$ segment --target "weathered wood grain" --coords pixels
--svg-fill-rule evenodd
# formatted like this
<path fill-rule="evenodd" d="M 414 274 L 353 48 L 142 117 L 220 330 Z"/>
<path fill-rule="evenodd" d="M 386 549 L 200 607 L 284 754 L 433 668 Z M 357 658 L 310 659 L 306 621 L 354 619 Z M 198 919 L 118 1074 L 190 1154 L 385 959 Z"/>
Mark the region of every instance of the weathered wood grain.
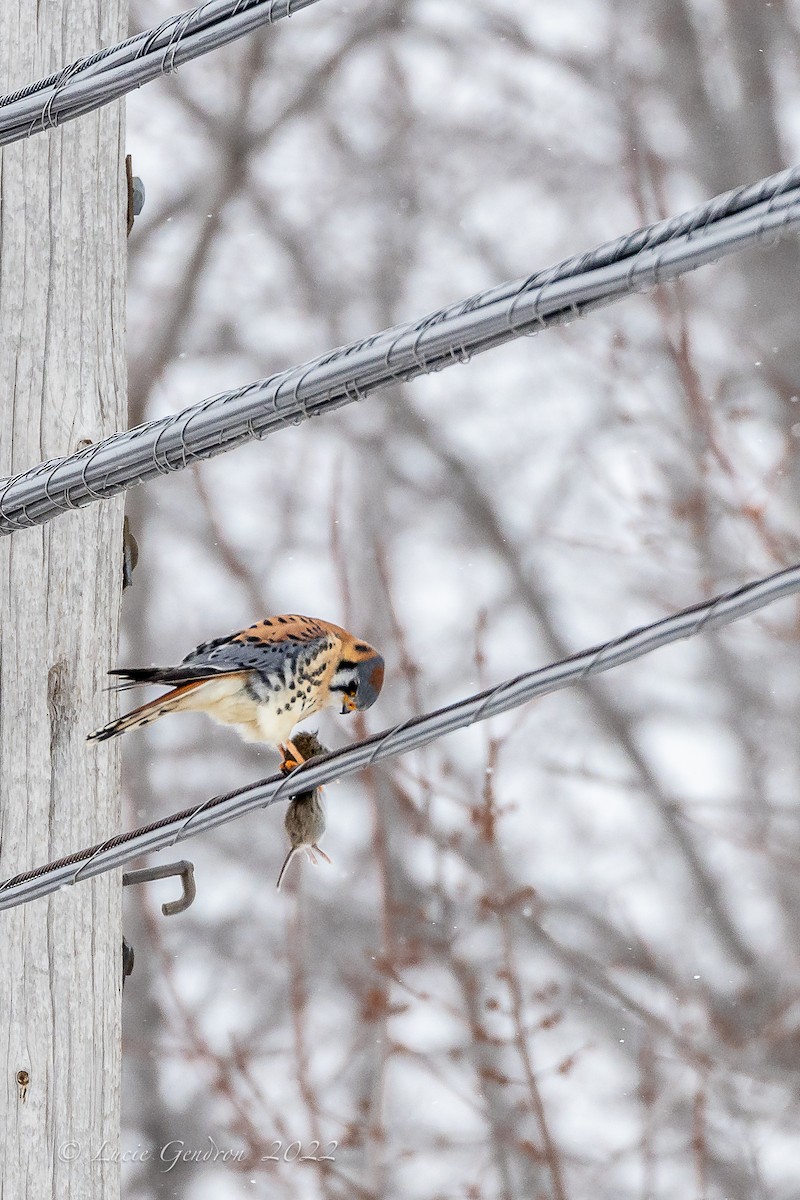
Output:
<path fill-rule="evenodd" d="M 119 103 L 53 132 L 39 134 L 0 153 L 0 475 L 8 475 L 48 457 L 70 453 L 84 439 L 96 440 L 124 426 L 126 386 L 124 343 L 125 234 L 123 112 Z M 116 499 L 0 541 L 0 878 L 105 836 L 119 827 L 118 764 L 115 749 L 87 746 L 84 736 L 109 716 L 112 702 L 103 690 L 105 669 L 115 660 L 121 579 L 122 502 Z M 1 915 L 0 935 L 0 1196 L 111 1200 L 119 1194 L 119 1166 L 113 1161 L 119 1132 L 120 966 L 120 878 L 116 873 Z M 0 93 L 17 88 L 127 33 L 127 0 L 16 0 L 0 5 Z M 16 1080 L 21 1070 L 29 1075 L 26 1095 Z"/>

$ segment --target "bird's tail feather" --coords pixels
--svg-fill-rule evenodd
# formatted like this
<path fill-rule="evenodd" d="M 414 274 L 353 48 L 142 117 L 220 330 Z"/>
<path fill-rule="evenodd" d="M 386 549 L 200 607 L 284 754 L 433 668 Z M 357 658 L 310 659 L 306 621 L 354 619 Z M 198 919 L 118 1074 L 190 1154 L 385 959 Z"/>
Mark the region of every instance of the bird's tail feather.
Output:
<path fill-rule="evenodd" d="M 110 686 L 116 690 L 125 690 L 145 684 L 168 684 L 173 686 L 213 678 L 224 672 L 209 666 L 179 665 L 172 667 L 158 667 L 119 669 L 109 670 L 108 675 L 118 677 Z"/>
<path fill-rule="evenodd" d="M 205 680 L 201 679 L 184 684 L 123 716 L 88 735 L 87 741 L 105 741 L 128 730 L 148 724 L 167 713 L 179 710 L 184 706 L 188 693 L 201 685 Z"/>

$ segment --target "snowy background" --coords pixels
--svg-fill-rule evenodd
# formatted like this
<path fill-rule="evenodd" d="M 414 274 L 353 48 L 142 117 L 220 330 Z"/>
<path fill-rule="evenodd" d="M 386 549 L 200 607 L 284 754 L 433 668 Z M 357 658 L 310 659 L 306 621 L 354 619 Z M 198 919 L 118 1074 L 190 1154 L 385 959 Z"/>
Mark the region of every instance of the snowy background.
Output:
<path fill-rule="evenodd" d="M 352 1200 L 787 1199 L 800 1193 L 800 897 L 798 605 L 788 600 L 719 634 L 707 634 L 327 789 L 329 867 L 295 862 L 280 895 L 274 885 L 286 845 L 279 807 L 185 844 L 197 870 L 198 900 L 184 916 L 161 918 L 170 883 L 127 891 L 125 926 L 137 963 L 124 995 L 124 1144 L 128 1198 Z M 184 407 L 552 262 L 800 160 L 800 7 L 795 0 L 481 0 L 327 0 L 129 97 L 127 143 L 148 198 L 129 240 L 130 424 Z M 343 624 L 385 653 L 388 683 L 366 722 L 331 715 L 310 724 L 334 747 L 798 560 L 800 393 L 797 242 L 790 240 L 402 387 L 130 493 L 127 510 L 142 553 L 125 605 L 121 665 L 173 662 L 199 642 L 275 613 L 299 611 Z M 128 828 L 274 771 L 277 757 L 200 718 L 180 716 L 126 738 L 125 820 Z M 173 3 L 137 0 L 133 29 L 150 28 L 174 11 Z"/>

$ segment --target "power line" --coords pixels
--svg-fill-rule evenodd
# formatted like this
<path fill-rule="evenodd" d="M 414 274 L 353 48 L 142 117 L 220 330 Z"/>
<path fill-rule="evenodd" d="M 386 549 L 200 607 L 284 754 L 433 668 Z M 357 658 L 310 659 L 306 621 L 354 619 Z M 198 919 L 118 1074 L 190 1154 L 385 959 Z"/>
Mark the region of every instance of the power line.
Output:
<path fill-rule="evenodd" d="M 43 463 L 0 484 L 0 535 L 45 522 L 62 512 L 91 503 L 161 474 L 173 472 L 251 440 L 264 438 L 283 426 L 332 411 L 387 386 L 470 359 L 474 355 L 555 324 L 564 323 L 630 294 L 646 289 L 763 240 L 776 240 L 800 223 L 800 166 L 718 197 L 673 219 L 656 223 L 527 277 L 502 284 L 409 324 L 397 326 L 240 389 L 219 394 L 178 413 L 114 435 L 71 456 Z"/>
<path fill-rule="evenodd" d="M 275 775 L 222 796 L 213 797 L 200 804 L 0 883 L 0 909 L 17 906 L 72 884 L 119 867 L 140 856 L 161 849 L 298 793 L 333 781 L 390 758 L 421 747 L 446 734 L 507 711 L 547 693 L 578 684 L 586 678 L 627 663 L 672 642 L 731 623 L 779 599 L 800 592 L 800 564 L 659 621 L 545 667 L 524 674 L 448 706 L 411 719 L 346 748 L 316 759 L 286 777 Z"/>
<path fill-rule="evenodd" d="M 74 62 L 61 71 L 0 99 L 0 147 L 57 126 L 107 104 L 147 82 L 175 70 L 184 63 L 238 39 L 259 27 L 289 16 L 318 1 L 314 0 L 209 0 L 197 7 L 170 18 L 157 27 Z"/>

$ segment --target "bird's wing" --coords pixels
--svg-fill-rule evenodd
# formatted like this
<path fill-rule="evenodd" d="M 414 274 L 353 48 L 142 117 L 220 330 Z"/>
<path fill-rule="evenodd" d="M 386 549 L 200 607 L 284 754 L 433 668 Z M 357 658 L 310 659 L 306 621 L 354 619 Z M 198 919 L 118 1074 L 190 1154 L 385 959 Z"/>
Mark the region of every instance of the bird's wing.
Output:
<path fill-rule="evenodd" d="M 115 670 L 109 673 L 123 678 L 119 687 L 124 689 L 142 683 L 182 684 L 237 673 L 255 671 L 264 679 L 286 678 L 299 660 L 311 661 L 325 652 L 334 650 L 341 640 L 336 629 L 321 621 L 297 615 L 289 615 L 269 618 L 234 634 L 201 644 L 176 667 L 158 667 Z"/>

